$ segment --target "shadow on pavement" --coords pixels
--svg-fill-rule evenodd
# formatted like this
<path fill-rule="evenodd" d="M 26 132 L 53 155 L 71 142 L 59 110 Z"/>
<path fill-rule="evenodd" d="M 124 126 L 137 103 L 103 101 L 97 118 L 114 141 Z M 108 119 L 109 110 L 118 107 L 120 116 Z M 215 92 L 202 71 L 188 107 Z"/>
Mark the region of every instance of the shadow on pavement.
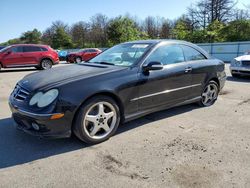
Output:
<path fill-rule="evenodd" d="M 89 145 L 83 143 L 75 137 L 63 139 L 40 139 L 36 137 L 31 136 L 15 129 L 12 118 L 7 118 L 5 119 L 0 119 L 0 169 L 30 162 L 40 159 L 72 151 L 89 147 Z M 156 121 L 180 114 L 185 113 L 198 108 L 196 105 L 185 105 L 187 106 L 178 107 L 148 115 L 144 117 L 130 122 L 120 126 L 116 134 L 120 134 L 122 133 L 144 125 L 148 123 Z"/>
<path fill-rule="evenodd" d="M 16 69 L 12 68 L 14 69 L 1 69 L 0 74 L 2 73 L 17 72 L 33 71 L 39 71 L 35 68 L 26 68 L 24 69 L 25 68 L 21 69 L 14 68 Z"/>

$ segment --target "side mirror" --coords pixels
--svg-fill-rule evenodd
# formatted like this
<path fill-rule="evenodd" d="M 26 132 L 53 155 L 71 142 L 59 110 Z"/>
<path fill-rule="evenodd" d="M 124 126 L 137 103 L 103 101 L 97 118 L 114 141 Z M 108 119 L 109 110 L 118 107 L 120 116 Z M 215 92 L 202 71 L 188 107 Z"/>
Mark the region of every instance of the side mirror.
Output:
<path fill-rule="evenodd" d="M 161 62 L 152 62 L 148 63 L 148 64 L 143 66 L 143 71 L 145 72 L 157 70 L 161 70 L 165 67 L 164 66 Z"/>
<path fill-rule="evenodd" d="M 4 52 L 6 53 L 4 54 L 8 55 L 12 53 L 11 51 Z"/>

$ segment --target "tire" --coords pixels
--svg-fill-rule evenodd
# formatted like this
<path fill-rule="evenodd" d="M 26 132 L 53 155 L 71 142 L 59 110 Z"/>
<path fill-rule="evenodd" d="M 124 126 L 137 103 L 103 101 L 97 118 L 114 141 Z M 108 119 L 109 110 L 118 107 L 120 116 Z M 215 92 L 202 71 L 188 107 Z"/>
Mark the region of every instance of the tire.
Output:
<path fill-rule="evenodd" d="M 120 123 L 120 111 L 118 106 L 116 102 L 111 98 L 107 96 L 101 96 L 101 95 L 90 99 L 83 104 L 79 111 L 76 115 L 76 118 L 73 127 L 73 131 L 76 136 L 81 140 L 86 143 L 91 144 L 97 144 L 109 139 L 116 131 Z"/>
<path fill-rule="evenodd" d="M 75 60 L 76 63 L 81 63 L 82 62 L 82 58 L 80 57 L 76 57 Z"/>
<path fill-rule="evenodd" d="M 199 106 L 203 107 L 207 107 L 212 105 L 216 102 L 219 92 L 219 88 L 218 84 L 214 81 L 209 81 L 208 85 L 207 83 L 203 90 L 201 94 L 201 100 L 198 102 Z"/>
<path fill-rule="evenodd" d="M 52 68 L 53 62 L 51 60 L 47 59 L 43 59 L 40 64 L 40 69 L 42 70 L 46 70 Z"/>

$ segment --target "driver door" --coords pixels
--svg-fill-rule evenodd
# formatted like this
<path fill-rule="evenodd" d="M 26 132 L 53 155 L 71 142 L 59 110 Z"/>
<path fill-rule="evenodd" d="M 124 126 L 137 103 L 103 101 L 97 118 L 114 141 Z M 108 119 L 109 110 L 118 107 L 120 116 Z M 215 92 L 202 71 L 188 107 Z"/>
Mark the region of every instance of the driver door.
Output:
<path fill-rule="evenodd" d="M 158 70 L 150 71 L 146 73 L 142 71 L 139 74 L 139 84 L 140 82 L 139 90 L 139 94 L 138 101 L 139 111 L 146 111 L 155 108 L 166 106 L 171 106 L 175 104 L 183 102 L 187 99 L 190 94 L 192 89 L 191 84 L 191 74 L 189 70 L 189 64 L 185 60 L 182 48 L 178 45 L 171 45 L 167 44 L 159 47 L 152 52 L 143 64 L 145 65 L 151 62 L 161 62 L 164 66 L 162 70 Z"/>

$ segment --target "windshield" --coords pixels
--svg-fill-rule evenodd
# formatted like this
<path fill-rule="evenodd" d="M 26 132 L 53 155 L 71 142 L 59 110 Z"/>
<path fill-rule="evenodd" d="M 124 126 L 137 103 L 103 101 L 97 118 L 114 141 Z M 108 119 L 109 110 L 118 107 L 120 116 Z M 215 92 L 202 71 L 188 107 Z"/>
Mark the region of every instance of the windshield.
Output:
<path fill-rule="evenodd" d="M 245 52 L 245 55 L 250 55 L 250 50 L 249 52 Z"/>
<path fill-rule="evenodd" d="M 9 49 L 10 48 L 12 47 L 10 46 L 3 48 L 0 50 L 0 53 L 5 51 Z"/>
<path fill-rule="evenodd" d="M 91 63 L 95 63 L 112 65 L 123 66 L 129 66 L 133 65 L 136 61 L 140 59 L 146 51 L 150 48 L 150 44 L 134 43 L 124 43 L 126 44 L 121 44 L 113 47 L 105 51 L 99 55 L 89 61 Z"/>

